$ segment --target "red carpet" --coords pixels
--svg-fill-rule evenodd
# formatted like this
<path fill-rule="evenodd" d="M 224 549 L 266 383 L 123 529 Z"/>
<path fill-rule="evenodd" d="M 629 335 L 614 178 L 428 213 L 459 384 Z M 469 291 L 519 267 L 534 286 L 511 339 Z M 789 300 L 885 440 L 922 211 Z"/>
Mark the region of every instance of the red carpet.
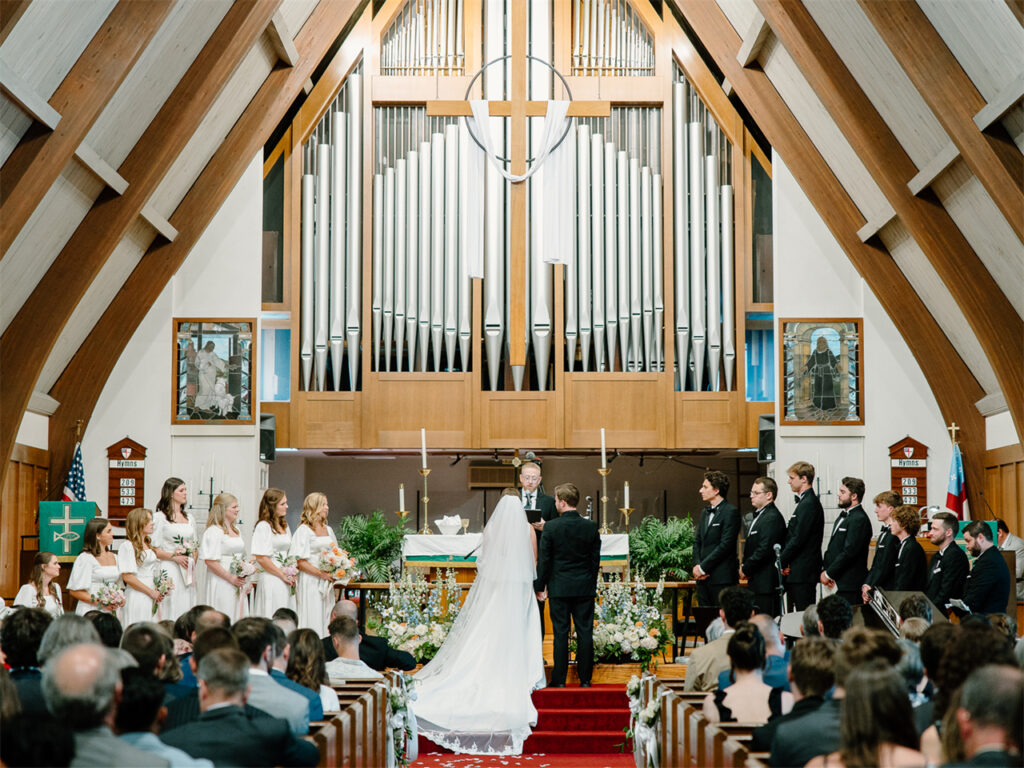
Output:
<path fill-rule="evenodd" d="M 523 756 L 497 757 L 454 755 L 422 737 L 419 741 L 420 757 L 413 765 L 434 768 L 456 768 L 462 766 L 480 768 L 487 766 L 514 768 L 620 768 L 634 765 L 631 751 L 621 752 L 629 719 L 628 702 L 623 685 L 597 685 L 590 688 L 571 687 L 542 689 L 533 694 L 533 702 L 538 711 L 538 725 L 525 743 Z"/>

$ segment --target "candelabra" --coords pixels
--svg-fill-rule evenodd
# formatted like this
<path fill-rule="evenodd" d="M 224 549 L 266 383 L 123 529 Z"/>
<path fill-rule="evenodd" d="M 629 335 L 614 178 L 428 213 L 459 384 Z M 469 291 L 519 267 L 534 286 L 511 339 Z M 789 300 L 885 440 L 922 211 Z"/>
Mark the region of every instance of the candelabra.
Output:
<path fill-rule="evenodd" d="M 407 521 L 407 519 L 410 514 L 409 510 L 402 509 L 395 512 L 398 517 L 403 528 Z"/>
<path fill-rule="evenodd" d="M 607 486 L 607 477 L 611 470 L 609 467 L 602 467 L 597 470 L 602 479 L 601 506 L 602 504 L 602 524 L 599 530 L 600 534 L 604 535 L 612 533 L 607 522 L 608 497 Z"/>
<path fill-rule="evenodd" d="M 196 492 L 193 497 L 206 497 L 206 506 L 204 507 L 193 504 L 189 504 L 186 508 L 191 511 L 204 511 L 209 513 L 212 508 L 213 499 L 223 491 L 214 492 L 214 486 L 215 480 L 213 476 L 208 477 L 208 484 L 209 490 L 205 491 L 201 489 Z"/>
<path fill-rule="evenodd" d="M 624 507 L 619 509 L 620 513 L 624 516 L 625 520 L 625 531 L 628 535 L 630 526 L 630 516 L 636 509 L 632 507 Z"/>
<path fill-rule="evenodd" d="M 429 525 L 429 521 L 428 506 L 429 502 L 428 489 L 428 477 L 431 471 L 429 468 L 424 467 L 418 470 L 423 479 L 423 495 L 421 499 L 423 505 L 424 515 L 424 521 L 423 528 L 420 532 L 421 535 L 432 535 Z"/>

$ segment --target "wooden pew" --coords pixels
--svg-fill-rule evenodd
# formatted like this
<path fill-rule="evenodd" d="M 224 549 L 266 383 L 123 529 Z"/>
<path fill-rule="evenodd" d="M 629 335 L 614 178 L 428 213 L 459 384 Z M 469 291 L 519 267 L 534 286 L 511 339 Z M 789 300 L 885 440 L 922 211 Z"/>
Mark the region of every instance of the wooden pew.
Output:
<path fill-rule="evenodd" d="M 338 765 L 338 751 L 337 732 L 332 721 L 312 721 L 310 725 L 309 734 L 304 737 L 318 748 L 319 755 L 318 768 L 333 768 Z"/>
<path fill-rule="evenodd" d="M 338 696 L 342 710 L 350 713 L 350 729 L 341 752 L 342 764 L 354 768 L 374 768 L 385 763 L 388 736 L 387 727 L 387 684 L 380 680 L 359 680 L 332 685 Z"/>

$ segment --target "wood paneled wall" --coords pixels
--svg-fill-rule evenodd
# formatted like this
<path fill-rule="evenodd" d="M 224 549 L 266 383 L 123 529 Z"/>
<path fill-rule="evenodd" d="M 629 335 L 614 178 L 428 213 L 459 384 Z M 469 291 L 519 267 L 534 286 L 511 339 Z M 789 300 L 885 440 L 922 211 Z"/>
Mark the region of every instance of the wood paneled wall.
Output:
<path fill-rule="evenodd" d="M 0 596 L 9 601 L 14 597 L 19 587 L 19 557 L 21 536 L 38 534 L 37 511 L 39 502 L 47 498 L 49 488 L 48 477 L 51 456 L 48 452 L 16 443 L 0 495 L 0 584 Z"/>
<path fill-rule="evenodd" d="M 1014 534 L 1020 536 L 1024 530 L 1024 447 L 1019 444 L 986 451 L 984 458 L 984 494 L 981 511 L 972 510 L 972 517 L 977 519 L 1002 518 Z"/>

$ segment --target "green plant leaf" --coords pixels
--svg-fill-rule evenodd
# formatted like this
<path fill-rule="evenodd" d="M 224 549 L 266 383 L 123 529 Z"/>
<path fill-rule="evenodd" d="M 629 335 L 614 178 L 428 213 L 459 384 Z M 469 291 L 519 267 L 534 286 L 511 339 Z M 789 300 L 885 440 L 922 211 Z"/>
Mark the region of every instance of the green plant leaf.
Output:
<path fill-rule="evenodd" d="M 374 582 L 389 582 L 392 575 L 392 563 L 401 556 L 402 546 L 406 531 L 401 524 L 388 524 L 380 510 L 375 510 L 369 515 L 353 515 L 342 518 L 337 527 L 339 545 L 348 551 L 350 555 L 356 559 L 356 566 L 363 572 L 363 579 Z"/>

